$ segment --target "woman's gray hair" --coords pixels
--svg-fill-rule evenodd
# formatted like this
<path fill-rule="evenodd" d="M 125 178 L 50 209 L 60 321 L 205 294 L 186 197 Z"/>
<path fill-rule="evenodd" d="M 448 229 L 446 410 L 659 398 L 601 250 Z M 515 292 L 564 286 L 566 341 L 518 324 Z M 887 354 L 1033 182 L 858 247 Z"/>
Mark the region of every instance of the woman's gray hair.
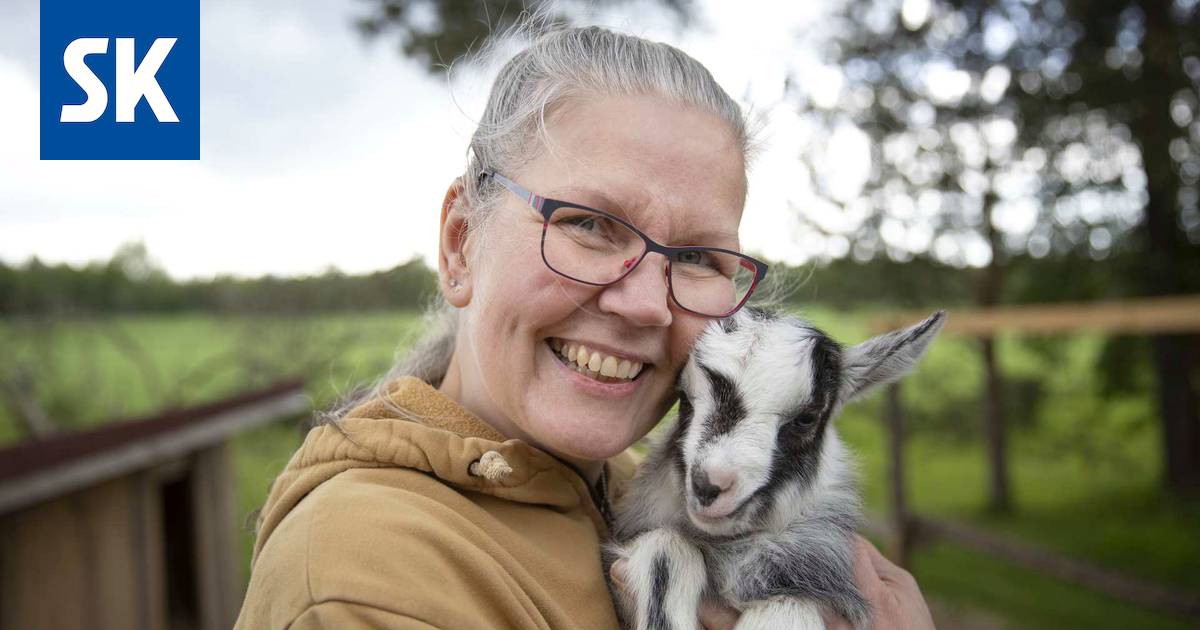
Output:
<path fill-rule="evenodd" d="M 702 64 L 670 45 L 597 27 L 546 27 L 536 17 L 493 40 L 470 59 L 473 63 L 491 56 L 515 37 L 528 37 L 533 29 L 545 31 L 504 65 L 494 82 L 487 104 L 471 141 L 466 169 L 460 180 L 463 189 L 460 196 L 469 227 L 468 240 L 488 232 L 489 219 L 502 189 L 480 181 L 483 171 L 513 172 L 550 146 L 545 130 L 546 115 L 573 97 L 604 95 L 622 96 L 655 95 L 710 113 L 728 125 L 746 163 L 756 145 L 743 109 L 722 89 Z M 458 311 L 438 294 L 425 315 L 425 333 L 389 371 L 371 385 L 354 391 L 316 418 L 319 423 L 335 422 L 366 399 L 379 398 L 392 407 L 386 393 L 387 384 L 402 376 L 413 375 L 438 388 L 445 376 L 454 349 L 458 323 Z"/>

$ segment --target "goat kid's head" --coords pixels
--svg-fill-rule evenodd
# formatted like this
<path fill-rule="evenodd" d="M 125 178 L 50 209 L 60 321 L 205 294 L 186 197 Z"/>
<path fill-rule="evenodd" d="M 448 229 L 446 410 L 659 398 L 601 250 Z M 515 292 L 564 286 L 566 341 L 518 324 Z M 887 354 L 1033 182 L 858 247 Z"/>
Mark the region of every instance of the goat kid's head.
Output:
<path fill-rule="evenodd" d="M 747 308 L 732 317 L 712 323 L 697 342 L 679 380 L 679 418 L 673 438 L 679 447 L 678 467 L 684 481 L 688 519 L 700 530 L 714 536 L 734 535 L 756 528 L 772 506 L 778 490 L 790 487 L 804 493 L 820 481 L 823 467 L 841 467 L 839 445 L 827 447 L 826 428 L 841 406 L 877 386 L 895 381 L 911 370 L 944 324 L 944 312 L 940 310 L 915 326 L 875 337 L 846 349 L 819 330 L 799 318 Z"/>

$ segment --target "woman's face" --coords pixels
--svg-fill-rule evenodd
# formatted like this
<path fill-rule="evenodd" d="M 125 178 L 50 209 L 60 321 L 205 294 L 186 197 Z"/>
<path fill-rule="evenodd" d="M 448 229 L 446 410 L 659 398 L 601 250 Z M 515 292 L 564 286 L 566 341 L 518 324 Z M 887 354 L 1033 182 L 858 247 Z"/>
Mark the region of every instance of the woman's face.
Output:
<path fill-rule="evenodd" d="M 466 219 L 453 187 L 444 209 L 441 259 L 442 291 L 462 315 L 456 349 L 442 389 L 507 436 L 522 439 L 583 466 L 616 455 L 648 432 L 673 404 L 673 384 L 697 335 L 710 320 L 679 309 L 668 297 L 665 257 L 652 253 L 625 279 L 607 288 L 585 285 L 557 275 L 543 263 L 540 252 L 543 217 L 522 199 L 504 190 L 485 233 L 461 239 Z M 538 195 L 574 202 L 623 216 L 654 240 L 667 245 L 703 245 L 739 249 L 737 232 L 746 192 L 743 158 L 731 130 L 719 118 L 654 97 L 606 97 L 578 101 L 557 110 L 545 123 L 551 144 L 520 170 L 503 174 Z M 642 371 L 631 381 L 598 380 L 569 367 L 559 355 L 581 345 L 615 361 L 642 362 Z"/>

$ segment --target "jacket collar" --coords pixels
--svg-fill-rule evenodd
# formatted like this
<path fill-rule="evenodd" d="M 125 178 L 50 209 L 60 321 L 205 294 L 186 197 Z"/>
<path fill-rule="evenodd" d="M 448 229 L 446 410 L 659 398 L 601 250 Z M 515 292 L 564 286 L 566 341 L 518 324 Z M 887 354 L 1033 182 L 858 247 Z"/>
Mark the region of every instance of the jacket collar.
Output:
<path fill-rule="evenodd" d="M 404 376 L 387 383 L 384 396 L 370 399 L 354 408 L 339 422 L 314 428 L 288 467 L 295 470 L 332 464 L 343 470 L 355 467 L 404 467 L 426 472 L 459 489 L 488 494 L 511 501 L 545 505 L 561 510 L 582 509 L 593 521 L 601 536 L 607 536 L 608 525 L 594 497 L 594 493 L 576 468 L 519 439 L 505 439 L 500 433 L 448 396 L 416 377 Z M 512 470 L 501 478 L 487 479 L 471 473 L 471 464 L 480 460 L 489 451 L 499 452 Z M 622 454 L 621 464 L 605 466 L 610 477 L 608 500 L 614 500 L 627 484 L 635 465 Z"/>

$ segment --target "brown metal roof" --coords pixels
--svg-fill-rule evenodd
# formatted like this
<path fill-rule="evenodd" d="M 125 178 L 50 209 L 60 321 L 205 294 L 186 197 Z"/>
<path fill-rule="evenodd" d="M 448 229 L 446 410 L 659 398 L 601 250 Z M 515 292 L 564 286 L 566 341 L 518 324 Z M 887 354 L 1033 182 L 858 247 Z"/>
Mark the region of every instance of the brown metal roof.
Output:
<path fill-rule="evenodd" d="M 42 470 L 54 468 L 146 439 L 159 436 L 201 423 L 211 416 L 283 394 L 303 391 L 303 380 L 287 379 L 264 388 L 243 393 L 222 400 L 188 407 L 169 409 L 151 416 L 136 417 L 107 423 L 94 429 L 55 436 L 48 439 L 23 442 L 0 450 L 0 482 L 23 477 Z"/>

